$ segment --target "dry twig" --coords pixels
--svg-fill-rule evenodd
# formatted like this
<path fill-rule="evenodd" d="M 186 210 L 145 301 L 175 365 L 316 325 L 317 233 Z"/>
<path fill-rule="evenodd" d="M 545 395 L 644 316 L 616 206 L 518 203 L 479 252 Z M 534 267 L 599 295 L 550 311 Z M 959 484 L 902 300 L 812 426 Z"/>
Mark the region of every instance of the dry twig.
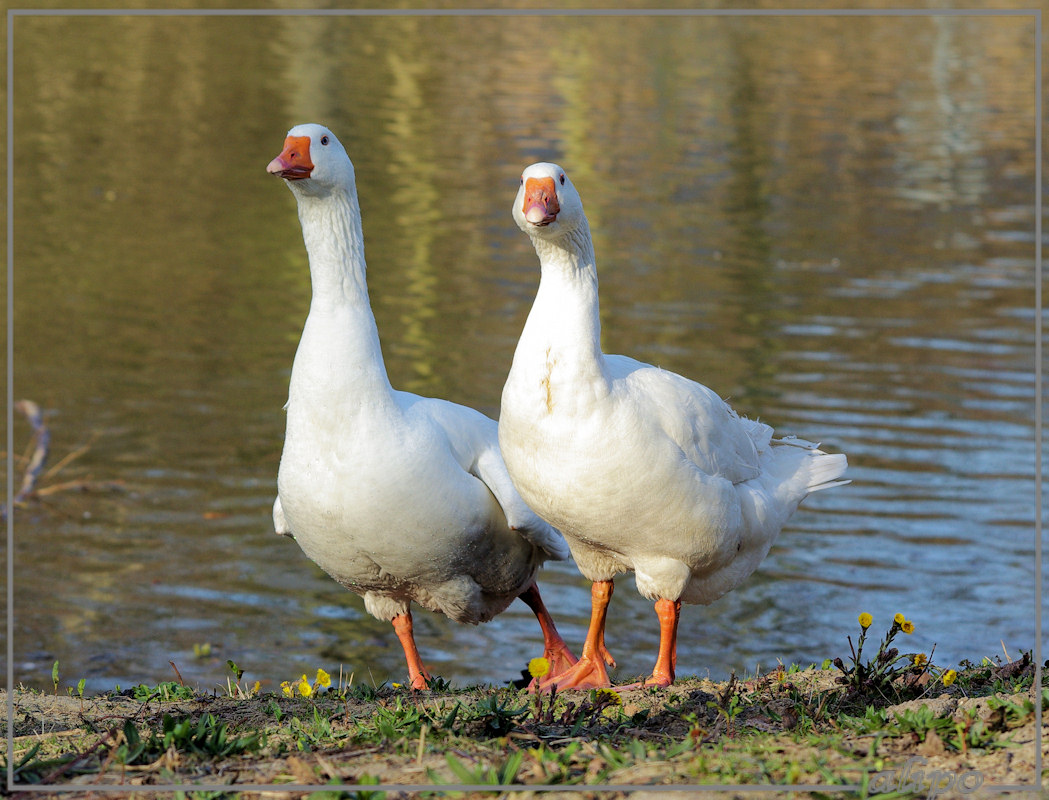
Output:
<path fill-rule="evenodd" d="M 49 452 L 50 438 L 50 433 L 44 423 L 42 411 L 36 403 L 30 400 L 22 400 L 15 403 L 15 408 L 24 414 L 34 430 L 33 441 L 33 451 L 25 470 L 21 486 L 18 492 L 13 499 L 14 504 L 22 503 L 34 490 L 38 479 L 44 467 Z"/>

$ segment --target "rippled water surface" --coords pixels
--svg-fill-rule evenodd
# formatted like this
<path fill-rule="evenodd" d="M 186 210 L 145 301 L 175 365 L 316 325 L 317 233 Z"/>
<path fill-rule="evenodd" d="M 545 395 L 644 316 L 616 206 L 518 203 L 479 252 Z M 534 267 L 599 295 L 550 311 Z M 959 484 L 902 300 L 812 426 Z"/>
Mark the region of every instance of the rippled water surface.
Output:
<path fill-rule="evenodd" d="M 849 455 L 851 485 L 811 497 L 793 518 L 757 574 L 713 606 L 684 609 L 678 672 L 717 675 L 844 655 L 859 611 L 872 612 L 878 628 L 900 610 L 917 624 L 909 645 L 946 665 L 1034 645 L 1034 36 L 1030 17 L 871 18 L 261 17 L 17 17 L 14 23 L 14 393 L 46 408 L 54 446 L 44 487 L 61 488 L 15 513 L 15 681 L 48 688 L 55 659 L 70 682 L 85 676 L 90 690 L 172 679 L 172 661 L 186 680 L 207 687 L 224 684 L 230 658 L 267 687 L 320 666 L 375 682 L 404 680 L 403 656 L 391 629 L 313 566 L 270 522 L 290 366 L 309 300 L 309 277 L 292 195 L 264 170 L 295 122 L 324 121 L 341 137 L 357 166 L 373 304 L 393 385 L 497 412 L 501 387 L 538 281 L 538 260 L 508 213 L 522 167 L 539 159 L 562 163 L 580 190 L 596 237 L 605 351 L 630 354 L 706 383 L 744 413 Z M 522 603 L 486 626 L 465 628 L 423 611 L 415 615 L 419 647 L 433 671 L 457 683 L 510 681 L 541 646 L 538 627 Z M 651 669 L 658 632 L 651 606 L 620 578 L 607 634 L 623 680 Z M 579 646 L 589 613 L 589 587 L 570 564 L 546 568 L 541 583 L 567 638 Z M 16 459 L 30 436 L 21 417 L 14 427 Z"/>

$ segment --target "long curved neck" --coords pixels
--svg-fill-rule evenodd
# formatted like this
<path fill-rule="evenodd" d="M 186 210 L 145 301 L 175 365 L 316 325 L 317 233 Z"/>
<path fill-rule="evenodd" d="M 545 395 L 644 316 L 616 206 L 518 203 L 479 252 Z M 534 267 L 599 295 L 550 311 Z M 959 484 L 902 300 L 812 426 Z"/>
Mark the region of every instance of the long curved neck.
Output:
<path fill-rule="evenodd" d="M 326 406 L 364 404 L 368 398 L 392 393 L 382 356 L 377 329 L 368 294 L 360 210 L 355 188 L 336 190 L 318 196 L 296 191 L 300 220 L 311 272 L 312 294 L 310 310 L 296 356 L 292 375 L 290 399 L 293 406 L 296 399 L 316 393 Z"/>
<path fill-rule="evenodd" d="M 537 237 L 532 240 L 541 263 L 541 278 L 535 301 L 521 337 L 533 348 L 545 349 L 548 355 L 554 353 L 563 366 L 582 377 L 603 375 L 603 358 L 600 347 L 600 323 L 597 273 L 593 246 L 588 224 L 584 218 L 579 228 L 556 240 L 547 240 Z"/>
<path fill-rule="evenodd" d="M 353 188 L 348 191 L 334 191 L 320 196 L 303 194 L 297 196 L 299 217 L 310 266 L 313 295 L 311 308 L 330 308 L 342 305 L 360 305 L 370 310 L 366 281 L 366 268 L 359 202 Z"/>

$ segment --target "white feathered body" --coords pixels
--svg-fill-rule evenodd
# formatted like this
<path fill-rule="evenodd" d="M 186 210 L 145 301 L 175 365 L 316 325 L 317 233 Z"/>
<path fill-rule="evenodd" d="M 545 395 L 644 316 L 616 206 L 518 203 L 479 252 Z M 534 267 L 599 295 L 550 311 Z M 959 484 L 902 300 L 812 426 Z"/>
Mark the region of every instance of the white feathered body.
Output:
<path fill-rule="evenodd" d="M 461 622 L 482 623 L 501 611 L 531 582 L 544 559 L 569 557 L 563 539 L 524 504 L 512 485 L 499 452 L 496 422 L 467 407 L 394 390 L 389 383 L 367 294 L 359 209 L 351 175 L 349 190 L 313 195 L 293 184 L 310 261 L 313 299 L 295 358 L 289 388 L 286 436 L 279 471 L 274 517 L 277 532 L 291 534 L 307 556 L 342 585 L 364 596 L 367 611 L 386 621 L 406 611 L 411 601 Z"/>
<path fill-rule="evenodd" d="M 759 566 L 786 520 L 809 492 L 832 485 L 845 468 L 845 456 L 824 454 L 812 444 L 798 440 L 774 441 L 770 426 L 740 417 L 713 391 L 681 376 L 622 356 L 605 355 L 600 351 L 596 269 L 585 218 L 579 230 L 554 242 L 532 237 L 543 266 L 540 287 L 519 342 L 503 393 L 499 434 L 504 460 L 523 499 L 544 519 L 564 533 L 580 571 L 593 582 L 633 569 L 640 593 L 650 599 L 666 598 L 707 605 L 735 587 Z"/>

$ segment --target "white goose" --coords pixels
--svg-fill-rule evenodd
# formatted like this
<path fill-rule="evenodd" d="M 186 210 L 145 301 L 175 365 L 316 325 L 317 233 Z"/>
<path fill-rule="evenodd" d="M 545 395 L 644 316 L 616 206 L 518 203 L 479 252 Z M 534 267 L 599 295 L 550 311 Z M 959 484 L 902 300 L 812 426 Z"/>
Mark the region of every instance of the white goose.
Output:
<path fill-rule="evenodd" d="M 535 301 L 525 324 L 502 395 L 499 440 L 507 468 L 524 500 L 542 517 L 565 534 L 580 572 L 593 583 L 591 622 L 578 664 L 546 679 L 541 687 L 582 688 L 610 686 L 605 664 L 616 665 L 604 645 L 605 617 L 616 573 L 634 570 L 638 592 L 655 603 L 660 625 L 660 646 L 655 668 L 643 685 L 670 685 L 675 676 L 677 631 L 681 602 L 708 604 L 740 584 L 761 563 L 786 520 L 809 493 L 836 485 L 847 465 L 845 455 L 826 455 L 813 444 L 794 439 L 776 440 L 769 425 L 741 418 L 712 390 L 678 375 L 623 356 L 606 355 L 601 352 L 597 273 L 591 234 L 578 193 L 561 167 L 541 162 L 525 169 L 513 209 L 514 220 L 529 236 L 541 261 L 541 278 Z"/>
<path fill-rule="evenodd" d="M 268 166 L 267 171 L 284 179 L 296 199 L 311 272 L 312 300 L 291 373 L 286 434 L 273 513 L 277 532 L 292 535 L 306 555 L 339 583 L 362 596 L 367 610 L 379 619 L 391 621 L 405 652 L 412 688 L 423 689 L 429 676 L 413 642 L 411 601 L 463 623 L 486 622 L 519 597 L 532 608 L 543 628 L 546 658 L 560 670 L 574 662 L 544 606 L 534 580 L 544 559 L 568 559 L 569 552 L 560 534 L 530 511 L 513 487 L 498 448 L 496 422 L 470 408 L 394 390 L 387 377 L 367 289 L 361 218 L 352 163 L 338 139 L 322 125 L 306 124 L 290 129 L 281 152 Z"/>

